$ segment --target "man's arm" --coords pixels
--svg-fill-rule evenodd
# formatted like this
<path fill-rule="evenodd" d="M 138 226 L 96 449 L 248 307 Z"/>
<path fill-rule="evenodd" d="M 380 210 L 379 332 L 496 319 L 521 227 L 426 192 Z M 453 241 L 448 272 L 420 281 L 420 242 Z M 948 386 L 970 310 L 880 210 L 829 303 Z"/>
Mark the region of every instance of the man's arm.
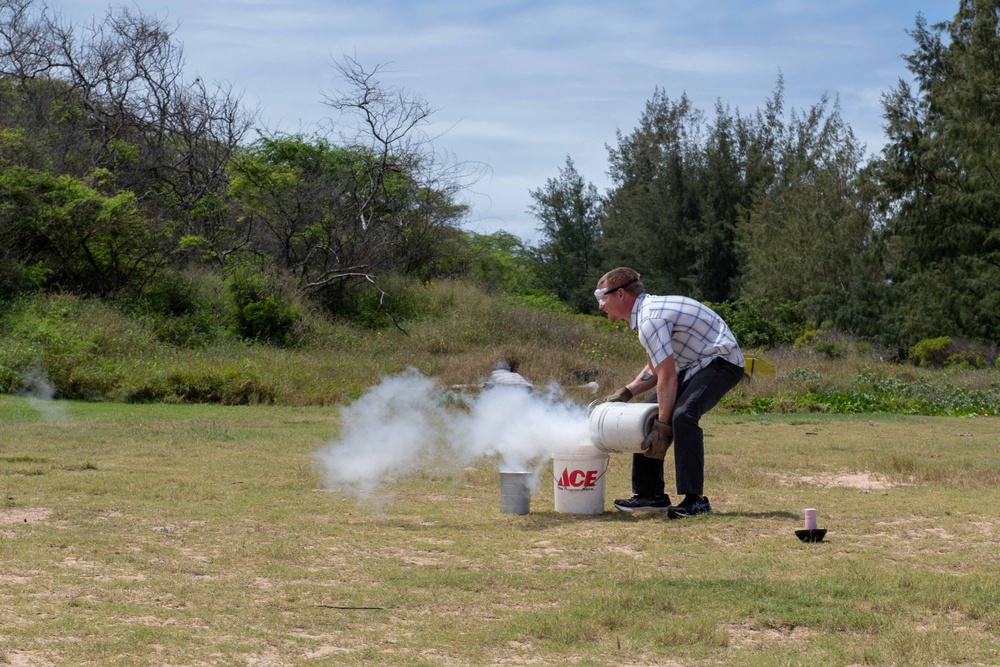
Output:
<path fill-rule="evenodd" d="M 647 364 L 634 379 L 626 385 L 634 397 L 651 389 L 657 385 L 657 377 L 652 370 L 649 361 Z"/>
<path fill-rule="evenodd" d="M 665 360 L 652 369 L 655 378 L 654 383 L 657 388 L 657 394 L 659 415 L 658 419 L 667 424 L 672 424 L 672 415 L 676 398 L 677 388 L 677 379 L 675 363 L 673 355 L 669 355 Z"/>

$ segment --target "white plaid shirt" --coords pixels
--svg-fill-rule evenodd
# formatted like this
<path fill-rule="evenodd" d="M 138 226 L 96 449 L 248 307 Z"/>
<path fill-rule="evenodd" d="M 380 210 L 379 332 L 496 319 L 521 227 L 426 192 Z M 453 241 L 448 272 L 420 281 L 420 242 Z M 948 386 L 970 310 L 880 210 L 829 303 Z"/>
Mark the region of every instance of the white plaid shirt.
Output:
<path fill-rule="evenodd" d="M 670 356 L 674 355 L 677 373 L 687 372 L 687 377 L 691 377 L 710 364 L 713 359 L 721 357 L 741 367 L 745 367 L 745 361 L 736 338 L 721 317 L 710 308 L 691 298 L 680 296 L 657 296 L 641 293 L 634 304 L 630 319 L 630 327 L 638 332 L 640 342 L 648 354 L 653 367 L 657 366 Z"/>

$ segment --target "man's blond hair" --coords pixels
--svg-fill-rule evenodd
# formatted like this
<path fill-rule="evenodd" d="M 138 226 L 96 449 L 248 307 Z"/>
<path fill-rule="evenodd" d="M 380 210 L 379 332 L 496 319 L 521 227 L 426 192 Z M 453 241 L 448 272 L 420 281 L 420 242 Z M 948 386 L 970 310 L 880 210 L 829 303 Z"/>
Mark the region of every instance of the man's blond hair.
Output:
<path fill-rule="evenodd" d="M 640 274 L 631 268 L 625 267 L 618 267 L 604 274 L 598 283 L 598 287 L 607 290 L 620 288 L 624 288 L 626 292 L 634 296 L 644 293 L 645 289 L 643 283 L 639 280 Z"/>

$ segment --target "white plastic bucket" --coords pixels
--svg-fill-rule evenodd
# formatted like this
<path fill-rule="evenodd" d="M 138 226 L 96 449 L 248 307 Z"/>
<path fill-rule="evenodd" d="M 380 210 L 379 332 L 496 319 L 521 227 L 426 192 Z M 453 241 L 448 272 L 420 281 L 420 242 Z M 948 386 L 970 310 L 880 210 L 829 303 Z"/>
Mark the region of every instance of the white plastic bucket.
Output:
<path fill-rule="evenodd" d="M 556 512 L 576 514 L 600 514 L 604 513 L 605 493 L 605 478 L 610 456 L 588 443 L 575 448 L 561 449 L 553 452 L 554 504 Z"/>
<path fill-rule="evenodd" d="M 500 471 L 501 489 L 501 513 L 525 515 L 529 513 L 531 490 L 532 472 L 508 472 Z"/>
<path fill-rule="evenodd" d="M 639 403 L 607 402 L 595 405 L 591 408 L 589 416 L 589 427 L 591 441 L 596 448 L 605 452 L 642 452 L 641 445 L 651 430 L 653 423 L 658 418 L 658 405 L 654 403 Z"/>

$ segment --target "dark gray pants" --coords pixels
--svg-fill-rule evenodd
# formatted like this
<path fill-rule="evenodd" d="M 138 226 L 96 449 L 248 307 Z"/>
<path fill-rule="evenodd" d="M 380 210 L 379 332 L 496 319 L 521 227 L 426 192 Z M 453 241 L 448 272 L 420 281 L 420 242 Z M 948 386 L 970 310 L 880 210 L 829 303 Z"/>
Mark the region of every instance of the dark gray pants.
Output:
<path fill-rule="evenodd" d="M 678 494 L 703 494 L 704 474 L 704 447 L 703 432 L 699 424 L 701 417 L 718 403 L 725 394 L 738 385 L 744 375 L 744 369 L 722 358 L 717 358 L 691 378 L 679 377 L 677 393 L 672 419 L 674 442 L 672 446 L 674 454 L 676 486 Z M 644 497 L 656 497 L 664 494 L 664 461 L 649 458 L 638 452 L 633 455 L 632 472 L 633 494 Z M 657 402 L 655 392 L 648 402 Z"/>

